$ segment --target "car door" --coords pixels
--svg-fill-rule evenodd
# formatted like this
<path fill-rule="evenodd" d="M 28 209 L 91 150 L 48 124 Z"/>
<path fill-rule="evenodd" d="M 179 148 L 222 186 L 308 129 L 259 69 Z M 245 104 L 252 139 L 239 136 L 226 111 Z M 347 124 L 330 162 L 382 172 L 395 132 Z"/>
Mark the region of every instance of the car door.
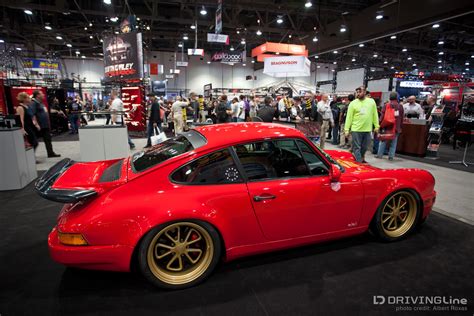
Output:
<path fill-rule="evenodd" d="M 279 240 L 327 233 L 345 229 L 356 226 L 361 212 L 363 195 L 361 184 L 354 178 L 344 173 L 341 177 L 341 187 L 337 192 L 333 190 L 329 176 L 329 167 L 307 142 L 299 139 L 278 139 L 233 146 L 247 180 L 247 186 L 255 213 L 265 236 L 271 240 Z"/>

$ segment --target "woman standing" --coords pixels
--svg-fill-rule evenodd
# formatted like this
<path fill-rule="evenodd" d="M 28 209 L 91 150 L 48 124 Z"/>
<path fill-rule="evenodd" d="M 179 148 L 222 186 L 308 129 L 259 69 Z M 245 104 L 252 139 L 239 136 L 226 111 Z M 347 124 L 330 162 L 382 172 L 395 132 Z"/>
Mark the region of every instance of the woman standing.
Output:
<path fill-rule="evenodd" d="M 40 131 L 40 128 L 38 124 L 34 122 L 33 115 L 31 110 L 28 105 L 31 103 L 30 97 L 26 92 L 22 92 L 18 94 L 17 99 L 19 101 L 19 105 L 16 109 L 16 114 L 20 116 L 22 126 L 22 130 L 24 135 L 28 141 L 31 146 L 36 149 L 38 145 L 37 137 L 36 139 L 35 128 Z"/>

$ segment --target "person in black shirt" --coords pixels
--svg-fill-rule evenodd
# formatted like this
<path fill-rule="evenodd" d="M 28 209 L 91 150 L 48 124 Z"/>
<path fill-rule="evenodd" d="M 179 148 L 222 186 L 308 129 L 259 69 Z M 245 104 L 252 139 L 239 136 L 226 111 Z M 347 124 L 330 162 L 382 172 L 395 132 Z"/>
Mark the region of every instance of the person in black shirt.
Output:
<path fill-rule="evenodd" d="M 50 128 L 49 118 L 47 110 L 43 103 L 44 98 L 44 94 L 39 90 L 34 90 L 32 96 L 32 102 L 29 107 L 33 115 L 36 119 L 40 127 L 40 133 L 44 141 L 48 157 L 48 158 L 59 157 L 61 156 L 55 153 L 52 146 Z"/>
<path fill-rule="evenodd" d="M 263 122 L 269 122 L 269 123 L 273 122 L 273 119 L 276 115 L 276 111 L 274 107 L 272 106 L 273 98 L 268 96 L 264 98 L 264 105 L 259 109 L 256 116 L 261 118 Z"/>
<path fill-rule="evenodd" d="M 156 130 L 157 134 L 161 132 L 161 124 L 162 122 L 160 113 L 161 108 L 159 103 L 155 95 L 153 94 L 148 94 L 151 104 L 150 113 L 148 119 L 149 119 L 148 123 L 147 132 L 147 143 L 145 147 L 146 148 L 152 147 L 151 146 L 151 137 Z"/>

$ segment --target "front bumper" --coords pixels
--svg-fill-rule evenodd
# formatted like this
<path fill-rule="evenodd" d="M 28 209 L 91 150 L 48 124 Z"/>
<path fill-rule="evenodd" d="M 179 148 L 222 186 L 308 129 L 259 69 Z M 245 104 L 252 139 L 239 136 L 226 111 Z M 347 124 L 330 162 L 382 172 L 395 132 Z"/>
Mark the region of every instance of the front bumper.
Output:
<path fill-rule="evenodd" d="M 69 266 L 86 269 L 117 271 L 130 271 L 130 266 L 133 249 L 132 247 L 120 245 L 92 246 L 68 246 L 64 245 L 59 242 L 57 229 L 55 227 L 48 236 L 48 245 L 51 258 L 57 262 Z"/>
<path fill-rule="evenodd" d="M 432 210 L 433 207 L 436 200 L 436 195 L 437 195 L 436 191 L 434 191 L 428 196 L 424 197 L 423 202 L 423 211 L 422 218 L 426 218 Z"/>

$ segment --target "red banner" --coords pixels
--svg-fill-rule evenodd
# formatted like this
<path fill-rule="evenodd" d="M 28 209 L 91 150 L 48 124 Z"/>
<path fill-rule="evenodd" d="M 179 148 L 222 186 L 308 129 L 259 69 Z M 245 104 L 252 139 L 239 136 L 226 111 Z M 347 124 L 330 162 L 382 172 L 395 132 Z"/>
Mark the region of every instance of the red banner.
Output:
<path fill-rule="evenodd" d="M 49 108 L 47 100 L 47 96 L 46 89 L 45 87 L 23 86 L 20 86 L 18 87 L 11 87 L 11 94 L 13 106 L 14 110 L 18 105 L 19 107 L 19 101 L 18 103 L 17 97 L 20 92 L 25 92 L 32 97 L 32 94 L 34 90 L 39 90 L 43 92 L 44 98 L 42 102 L 46 107 L 47 109 Z"/>
<path fill-rule="evenodd" d="M 158 64 L 154 63 L 150 63 L 150 75 L 158 75 Z"/>
<path fill-rule="evenodd" d="M 143 105 L 143 96 L 144 92 L 142 87 L 124 87 L 121 91 L 121 98 L 123 102 L 124 106 L 124 111 L 128 112 L 125 120 L 128 130 L 133 131 L 145 131 L 146 122 L 145 119 L 146 115 L 145 112 L 145 108 Z"/>

